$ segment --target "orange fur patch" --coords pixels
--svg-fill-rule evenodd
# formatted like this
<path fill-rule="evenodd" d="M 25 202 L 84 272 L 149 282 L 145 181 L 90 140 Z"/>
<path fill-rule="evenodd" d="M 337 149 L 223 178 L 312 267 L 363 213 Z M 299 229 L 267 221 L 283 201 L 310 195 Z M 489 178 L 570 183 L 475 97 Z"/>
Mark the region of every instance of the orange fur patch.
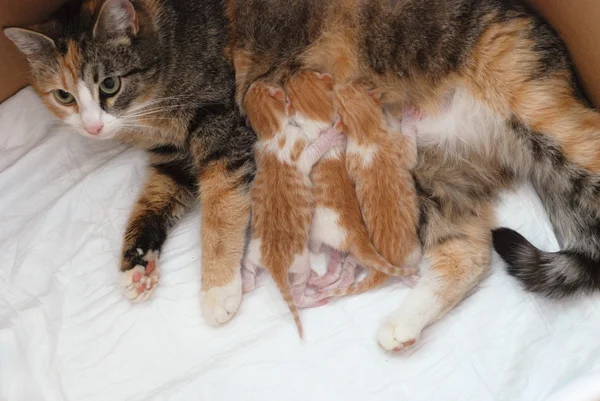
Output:
<path fill-rule="evenodd" d="M 244 100 L 244 107 L 251 125 L 254 129 L 259 139 L 260 140 L 273 138 L 275 134 L 279 132 L 282 128 L 282 117 L 285 116 L 285 103 L 270 94 L 271 87 L 263 82 L 255 82 L 248 91 Z"/>
<path fill-rule="evenodd" d="M 202 209 L 202 228 L 201 233 L 202 255 L 202 286 L 204 291 L 231 283 L 239 271 L 245 245 L 245 235 L 250 219 L 250 195 L 248 191 L 239 185 L 242 172 L 238 171 L 234 173 L 228 170 L 224 162 L 217 162 L 205 167 L 200 175 L 200 201 Z"/>
<path fill-rule="evenodd" d="M 382 256 L 394 265 L 401 266 L 405 264 L 409 255 L 420 247 L 417 231 L 419 207 L 412 176 L 406 165 L 407 151 L 408 147 L 402 134 L 389 132 L 386 120 L 381 108 L 364 89 L 356 86 L 339 86 L 334 96 L 345 132 L 348 136 L 349 146 L 355 141 L 354 148 L 363 149 L 358 153 L 346 153 L 346 167 L 355 184 L 356 193 L 372 243 Z M 371 159 L 366 163 L 365 158 Z"/>

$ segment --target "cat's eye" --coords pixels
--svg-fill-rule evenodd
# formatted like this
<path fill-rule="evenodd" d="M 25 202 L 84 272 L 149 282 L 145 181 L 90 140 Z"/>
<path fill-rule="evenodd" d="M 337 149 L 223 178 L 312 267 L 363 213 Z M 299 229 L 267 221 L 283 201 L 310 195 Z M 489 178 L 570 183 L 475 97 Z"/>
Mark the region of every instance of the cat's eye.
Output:
<path fill-rule="evenodd" d="M 74 96 L 70 93 L 66 91 L 59 89 L 54 91 L 54 95 L 58 102 L 59 102 L 66 105 L 70 104 L 74 102 Z"/>
<path fill-rule="evenodd" d="M 99 89 L 102 94 L 110 96 L 115 94 L 119 91 L 121 84 L 120 78 L 115 76 L 111 77 L 108 77 L 103 80 L 100 84 Z"/>

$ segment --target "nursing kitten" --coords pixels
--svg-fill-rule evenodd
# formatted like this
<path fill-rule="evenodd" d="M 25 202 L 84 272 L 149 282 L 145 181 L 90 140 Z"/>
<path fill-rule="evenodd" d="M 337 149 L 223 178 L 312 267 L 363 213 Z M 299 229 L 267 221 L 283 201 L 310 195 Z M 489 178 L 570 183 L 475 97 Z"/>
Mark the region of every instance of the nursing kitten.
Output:
<path fill-rule="evenodd" d="M 371 242 L 368 231 L 363 221 L 362 215 L 353 184 L 346 170 L 345 144 L 341 144 L 331 149 L 316 163 L 311 172 L 315 202 L 315 208 L 310 233 L 311 247 L 318 251 L 325 245 L 329 250 L 328 274 L 323 277 L 311 279 L 310 284 L 314 287 L 328 290 L 333 282 L 328 279 L 333 278 L 342 260 L 340 253 L 350 253 L 357 264 L 384 272 L 380 275 L 387 278 L 388 274 L 403 276 L 414 274 L 415 270 L 394 266 L 379 254 Z M 292 77 L 286 83 L 285 89 L 295 113 L 294 121 L 300 121 L 304 131 L 312 141 L 323 131 L 332 129 L 335 113 L 333 99 L 333 80 L 331 76 L 310 72 L 303 72 Z M 354 281 L 354 275 L 349 273 L 349 269 L 343 269 L 346 280 L 338 280 L 340 286 L 345 286 Z"/>
<path fill-rule="evenodd" d="M 147 299 L 156 287 L 159 272 L 158 257 L 170 228 L 199 200 L 202 207 L 202 308 L 208 324 L 219 324 L 229 320 L 240 304 L 242 294 L 240 267 L 250 215 L 250 186 L 254 172 L 252 149 L 256 136 L 241 122 L 234 98 L 234 70 L 224 51 L 228 43 L 227 22 L 221 0 L 87 0 L 69 2 L 53 16 L 50 22 L 27 29 L 9 28 L 3 31 L 28 58 L 31 66 L 33 88 L 55 116 L 86 137 L 96 140 L 113 139 L 148 150 L 149 166 L 146 180 L 125 230 L 120 269 L 127 297 L 135 301 Z"/>
<path fill-rule="evenodd" d="M 420 234 L 425 256 L 421 278 L 400 307 L 381 325 L 378 340 L 385 349 L 401 349 L 415 343 L 424 328 L 455 307 L 489 270 L 492 246 L 493 206 L 500 190 L 522 179 L 532 179 L 549 214 L 564 250 L 552 254 L 539 251 L 510 229 L 494 231 L 495 247 L 510 266 L 509 272 L 521 280 L 528 289 L 555 297 L 600 288 L 600 115 L 583 100 L 566 49 L 553 30 L 519 0 L 327 0 L 317 1 L 227 0 L 231 40 L 229 48 L 236 71 L 236 95 L 239 105 L 251 83 L 260 78 L 282 83 L 302 69 L 330 73 L 337 83 L 363 82 L 383 91 L 382 106 L 391 111 L 413 104 L 427 116 L 417 123 L 419 160 L 413 172 L 421 205 Z"/>
<path fill-rule="evenodd" d="M 384 114 L 379 101 L 380 92 L 369 95 L 365 89 L 357 85 L 338 85 L 334 92 L 334 102 L 338 115 L 335 129 L 341 131 L 347 136 L 346 167 L 349 176 L 353 182 L 364 223 L 375 248 L 389 261 L 394 265 L 416 267 L 421 257 L 421 249 L 417 231 L 419 215 L 419 207 L 413 180 L 410 171 L 416 163 L 416 147 L 414 130 L 403 136 L 398 126 L 394 127 Z M 387 280 L 387 275 L 371 270 L 362 281 L 349 289 L 333 291 L 332 296 L 363 292 Z"/>
<path fill-rule="evenodd" d="M 365 219 L 369 233 L 383 243 L 375 245 L 392 253 L 384 254 L 391 261 L 402 260 L 407 244 L 412 251 L 405 260 L 405 265 L 416 266 L 421 258 L 420 244 L 416 235 L 418 208 L 413 181 L 409 171 L 416 163 L 417 154 L 416 143 L 416 123 L 421 117 L 420 111 L 412 107 L 405 107 L 401 121 L 397 121 L 383 114 L 379 102 L 381 94 L 373 91 L 368 97 L 358 88 L 347 87 L 336 93 L 336 103 L 339 115 L 335 128 L 347 133 L 349 149 L 347 161 L 351 177 L 359 179 L 357 192 L 362 208 L 367 208 Z M 359 263 L 350 255 L 344 262 L 340 274 L 342 283 L 336 286 L 332 286 L 319 294 L 322 298 L 356 295 L 367 291 L 386 281 L 386 275 L 376 271 L 369 271 L 361 281 L 354 283 L 354 277 Z M 396 208 L 392 207 L 381 201 L 386 199 L 384 187 L 401 192 L 403 184 L 407 194 L 398 194 Z M 398 227 L 387 232 L 389 224 L 385 224 L 384 233 L 375 223 L 390 221 Z M 414 287 L 418 279 L 417 275 L 401 278 L 410 287 Z M 394 176 L 387 173 L 385 168 L 388 164 L 398 171 Z M 369 110 L 357 119 L 353 119 L 358 110 Z M 380 174 L 393 180 L 391 184 L 382 182 Z M 400 215 L 395 218 L 388 216 L 395 212 Z M 379 121 L 379 125 L 374 122 L 365 116 Z M 344 114 L 350 123 L 344 123 Z M 364 168 L 370 162 L 370 171 Z M 357 139 L 364 143 L 358 146 Z M 358 94 L 358 97 L 351 98 L 353 94 Z"/>
<path fill-rule="evenodd" d="M 254 272 L 261 266 L 268 270 L 281 293 L 293 316 L 301 338 L 302 327 L 299 317 L 297 306 L 312 306 L 304 301 L 312 302 L 303 295 L 311 272 L 308 248 L 309 231 L 314 207 L 314 199 L 309 175 L 313 166 L 325 152 L 343 140 L 343 135 L 335 133 L 328 133 L 318 136 L 312 143 L 299 126 L 292 121 L 289 115 L 293 106 L 286 105 L 284 92 L 258 81 L 247 92 L 244 104 L 248 119 L 258 138 L 255 148 L 255 158 L 257 166 L 256 176 L 252 189 L 252 231 L 246 259 L 245 268 Z M 292 277 L 292 291 L 288 279 L 291 273 Z"/>

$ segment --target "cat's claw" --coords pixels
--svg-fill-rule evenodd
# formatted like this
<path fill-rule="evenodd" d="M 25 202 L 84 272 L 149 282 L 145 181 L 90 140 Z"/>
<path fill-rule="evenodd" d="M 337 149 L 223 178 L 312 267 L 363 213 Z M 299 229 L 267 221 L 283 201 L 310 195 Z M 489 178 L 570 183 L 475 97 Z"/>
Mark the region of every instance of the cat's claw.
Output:
<path fill-rule="evenodd" d="M 238 309 L 242 299 L 242 280 L 240 271 L 230 283 L 223 286 L 211 288 L 201 292 L 202 301 L 202 309 L 204 317 L 207 323 L 213 326 L 222 324 L 230 320 Z"/>
<path fill-rule="evenodd" d="M 160 270 L 158 264 L 157 252 L 148 252 L 147 256 L 148 258 L 146 267 L 139 265 L 134 266 L 134 268 L 123 272 L 121 272 L 121 280 L 125 289 L 125 296 L 135 303 L 147 300 L 154 291 L 158 283 Z"/>

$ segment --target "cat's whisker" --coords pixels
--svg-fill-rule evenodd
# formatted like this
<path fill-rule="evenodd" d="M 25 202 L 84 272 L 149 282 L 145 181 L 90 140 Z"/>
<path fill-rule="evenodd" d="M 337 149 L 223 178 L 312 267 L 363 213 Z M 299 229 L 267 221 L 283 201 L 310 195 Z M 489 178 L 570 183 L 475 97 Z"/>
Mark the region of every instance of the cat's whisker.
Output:
<path fill-rule="evenodd" d="M 167 97 L 159 99 L 155 99 L 150 101 L 145 102 L 139 105 L 135 106 L 130 109 L 130 111 L 135 111 L 143 109 L 154 105 L 159 104 L 162 102 L 166 102 L 176 100 L 180 100 L 190 96 L 175 96 Z"/>

